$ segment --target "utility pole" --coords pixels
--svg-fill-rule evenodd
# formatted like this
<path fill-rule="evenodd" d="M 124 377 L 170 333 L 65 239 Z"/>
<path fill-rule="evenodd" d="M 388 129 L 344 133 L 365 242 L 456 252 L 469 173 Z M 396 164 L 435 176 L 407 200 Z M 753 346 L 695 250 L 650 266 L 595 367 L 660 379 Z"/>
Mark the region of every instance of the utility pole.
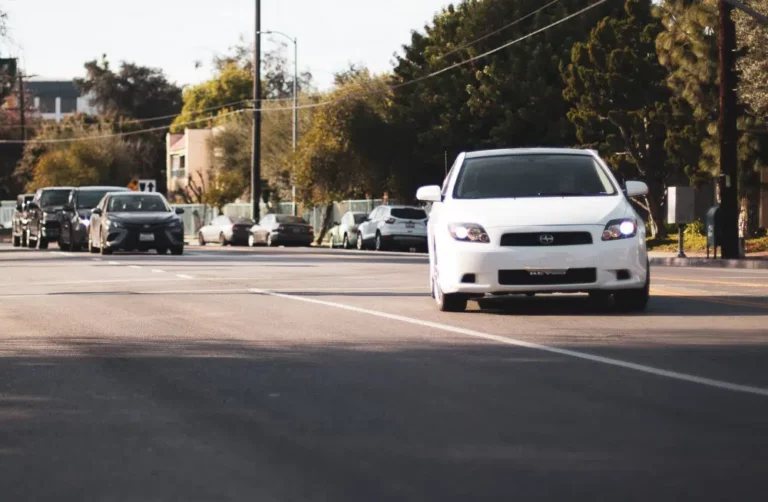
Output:
<path fill-rule="evenodd" d="M 296 154 L 298 141 L 298 42 L 296 37 L 294 40 L 294 68 L 293 91 L 293 153 Z M 295 159 L 294 160 L 293 178 L 292 189 L 293 215 L 296 216 L 298 215 L 296 200 L 296 184 Z"/>
<path fill-rule="evenodd" d="M 255 0 L 255 25 L 254 58 L 253 111 L 253 133 L 252 150 L 251 183 L 252 218 L 257 224 L 260 219 L 260 202 L 262 189 L 261 184 L 261 115 L 260 111 L 261 107 L 261 18 L 261 4 L 260 0 Z"/>
<path fill-rule="evenodd" d="M 26 143 L 27 139 L 26 119 L 25 114 L 25 90 L 24 85 L 23 74 L 20 70 L 18 75 L 19 89 L 19 94 L 20 116 L 20 124 L 22 132 L 22 138 Z"/>
<path fill-rule="evenodd" d="M 734 23 L 731 16 L 733 8 L 726 0 L 719 0 L 719 20 L 720 24 L 718 44 L 719 48 L 720 96 L 719 106 L 720 110 L 718 124 L 720 148 L 721 200 L 720 209 L 722 216 L 722 259 L 736 259 L 740 257 L 738 226 L 738 144 L 736 87 L 738 82 L 735 70 L 736 35 Z"/>

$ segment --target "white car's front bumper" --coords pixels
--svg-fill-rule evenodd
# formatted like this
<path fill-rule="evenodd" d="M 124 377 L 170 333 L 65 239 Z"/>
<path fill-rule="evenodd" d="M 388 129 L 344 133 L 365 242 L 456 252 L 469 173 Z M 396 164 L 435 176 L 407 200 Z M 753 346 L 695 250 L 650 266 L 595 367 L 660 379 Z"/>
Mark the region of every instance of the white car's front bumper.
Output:
<path fill-rule="evenodd" d="M 594 227 L 589 229 L 593 239 L 593 244 L 561 246 L 499 246 L 500 232 L 491 232 L 491 243 L 480 243 L 458 242 L 447 236 L 437 243 L 436 270 L 440 286 L 444 293 L 494 294 L 532 292 L 576 292 L 641 288 L 645 285 L 648 263 L 644 232 L 632 238 L 605 242 L 600 239 L 602 228 Z M 564 230 L 542 227 L 525 231 L 551 232 Z"/>

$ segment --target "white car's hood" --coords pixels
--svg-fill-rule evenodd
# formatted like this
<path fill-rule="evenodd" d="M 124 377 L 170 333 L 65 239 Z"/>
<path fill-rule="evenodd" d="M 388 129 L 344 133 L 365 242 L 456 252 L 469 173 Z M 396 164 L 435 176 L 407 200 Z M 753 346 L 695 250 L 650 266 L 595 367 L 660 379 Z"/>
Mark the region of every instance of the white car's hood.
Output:
<path fill-rule="evenodd" d="M 477 223 L 487 228 L 517 226 L 582 225 L 601 225 L 610 220 L 626 217 L 631 214 L 628 202 L 621 196 L 597 196 L 593 197 L 537 197 L 506 199 L 453 199 L 446 203 L 446 215 L 449 220 L 456 223 Z"/>

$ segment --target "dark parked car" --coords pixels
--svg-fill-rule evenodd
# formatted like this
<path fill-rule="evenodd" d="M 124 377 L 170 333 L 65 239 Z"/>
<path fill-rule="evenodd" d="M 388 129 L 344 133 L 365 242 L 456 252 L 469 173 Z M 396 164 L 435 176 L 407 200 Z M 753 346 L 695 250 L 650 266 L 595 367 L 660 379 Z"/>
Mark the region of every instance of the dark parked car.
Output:
<path fill-rule="evenodd" d="M 169 250 L 175 255 L 181 255 L 184 250 L 184 224 L 179 215 L 183 214 L 183 209 L 178 209 L 174 212 L 163 195 L 152 193 L 124 192 L 126 193 L 108 193 L 92 212 L 88 243 L 90 252 L 95 253 L 110 254 L 116 250 L 141 251 L 156 250 L 158 254 L 165 254 Z"/>
<path fill-rule="evenodd" d="M 73 189 L 70 193 L 68 201 L 63 210 L 58 214 L 61 228 L 58 244 L 62 250 L 78 251 L 87 246 L 87 242 L 90 224 L 91 212 L 108 192 L 129 192 L 130 189 L 122 187 L 82 187 Z"/>
<path fill-rule="evenodd" d="M 270 214 L 263 217 L 258 225 L 254 225 L 251 229 L 249 239 L 249 246 L 255 246 L 263 243 L 268 246 L 281 245 L 293 245 L 310 246 L 314 239 L 314 229 L 306 221 L 299 217 L 287 215 L 280 215 Z"/>
<path fill-rule="evenodd" d="M 24 194 L 17 197 L 16 209 L 13 216 L 12 224 L 13 247 L 27 246 L 28 214 L 27 204 L 34 199 L 34 194 Z"/>
<path fill-rule="evenodd" d="M 47 249 L 50 242 L 57 242 L 60 234 L 60 228 L 59 213 L 67 203 L 72 187 L 49 187 L 37 191 L 32 201 L 27 204 L 28 212 L 27 245 L 31 248 Z"/>

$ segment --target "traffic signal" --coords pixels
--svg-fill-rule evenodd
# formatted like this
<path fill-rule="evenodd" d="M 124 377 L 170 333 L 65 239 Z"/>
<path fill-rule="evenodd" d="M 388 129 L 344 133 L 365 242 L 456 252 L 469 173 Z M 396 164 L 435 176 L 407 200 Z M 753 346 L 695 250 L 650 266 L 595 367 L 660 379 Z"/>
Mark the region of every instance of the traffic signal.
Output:
<path fill-rule="evenodd" d="M 135 191 L 139 191 L 139 180 L 137 179 L 132 179 L 127 186 L 130 190 Z"/>

